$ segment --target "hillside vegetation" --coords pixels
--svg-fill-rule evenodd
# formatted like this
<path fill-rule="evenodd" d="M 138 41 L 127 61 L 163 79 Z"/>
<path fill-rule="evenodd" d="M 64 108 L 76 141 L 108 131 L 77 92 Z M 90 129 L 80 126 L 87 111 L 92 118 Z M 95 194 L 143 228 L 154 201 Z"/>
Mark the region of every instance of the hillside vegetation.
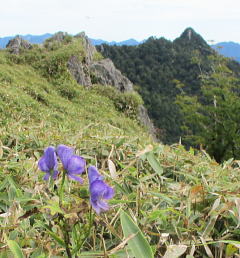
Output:
<path fill-rule="evenodd" d="M 204 150 L 197 152 L 192 149 L 186 151 L 182 145 L 167 146 L 153 142 L 137 119 L 136 108 L 141 102 L 135 94 L 121 93 L 111 87 L 96 85 L 89 88 L 78 85 L 67 69 L 66 62 L 71 55 L 77 55 L 79 60 L 83 60 L 86 53 L 81 39 L 70 39 L 63 42 L 24 50 L 18 55 L 10 54 L 8 50 L 0 51 L 0 180 L 0 257 L 29 257 L 33 258 L 62 257 L 135 257 L 140 258 L 163 257 L 230 257 L 239 253 L 240 237 L 239 161 L 229 160 L 221 166 L 211 159 Z M 64 180 L 62 169 L 56 180 L 43 181 L 43 173 L 38 168 L 37 163 L 46 147 L 60 144 L 74 147 L 77 154 L 85 158 L 87 165 L 96 165 L 108 184 L 115 189 L 115 195 L 109 202 L 111 208 L 106 212 L 99 215 L 92 209 L 89 200 L 89 186 L 87 174 L 83 173 L 84 184 L 68 179 Z"/>
<path fill-rule="evenodd" d="M 112 59 L 117 68 L 121 70 L 135 85 L 137 85 L 136 89 L 141 95 L 148 110 L 149 114 L 158 130 L 158 137 L 165 143 L 171 144 L 179 141 L 181 136 L 183 144 L 189 145 L 189 141 L 185 139 L 188 134 L 184 128 L 184 122 L 185 118 L 176 102 L 177 96 L 184 94 L 191 96 L 202 97 L 201 89 L 205 82 L 202 81 L 203 76 L 209 76 L 214 70 L 212 58 L 218 55 L 207 43 L 204 39 L 191 28 L 187 28 L 181 35 L 181 36 L 173 41 L 166 40 L 165 38 L 156 38 L 152 37 L 143 43 L 136 46 L 111 46 L 104 44 L 96 48 L 106 57 Z M 227 58 L 222 64 L 229 68 L 235 77 L 240 78 L 240 64 Z M 198 137 L 198 132 L 195 130 L 194 134 Z M 190 146 L 196 146 L 192 141 Z"/>

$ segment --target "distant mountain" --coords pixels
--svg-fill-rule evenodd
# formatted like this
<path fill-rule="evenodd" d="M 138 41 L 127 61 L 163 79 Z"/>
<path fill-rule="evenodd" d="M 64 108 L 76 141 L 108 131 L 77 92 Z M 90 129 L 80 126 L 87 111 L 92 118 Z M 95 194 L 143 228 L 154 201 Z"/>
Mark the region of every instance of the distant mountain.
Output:
<path fill-rule="evenodd" d="M 39 35 L 31 35 L 29 34 L 25 35 L 21 35 L 19 36 L 23 38 L 23 39 L 28 41 L 33 44 L 40 44 L 44 42 L 44 41 L 52 36 L 52 34 L 46 33 L 47 34 Z M 5 48 L 7 44 L 9 41 L 10 40 L 16 36 L 7 36 L 9 37 L 4 37 L 0 38 L 0 48 Z"/>
<path fill-rule="evenodd" d="M 213 50 L 214 49 L 220 54 L 226 57 L 232 58 L 237 61 L 240 62 L 240 44 L 233 42 L 221 42 L 214 45 L 212 45 Z"/>
<path fill-rule="evenodd" d="M 221 42 L 210 46 L 217 51 L 217 52 L 226 57 L 232 58 L 237 61 L 240 62 L 240 44 L 233 42 Z M 132 39 L 133 38 L 127 40 L 118 42 L 116 41 L 108 41 L 100 39 L 94 39 L 90 38 L 92 44 L 96 46 L 100 45 L 105 44 L 112 46 L 116 45 L 117 46 L 135 46 L 143 43 L 147 40 L 139 41 Z M 53 36 L 53 34 L 47 33 L 46 34 L 40 35 L 33 35 L 29 34 L 25 35 L 20 35 L 22 38 L 28 41 L 33 44 L 40 44 L 44 42 L 47 39 Z M 10 39 L 14 38 L 16 36 L 8 36 L 6 37 L 0 37 L 0 48 L 5 48 Z M 183 35 L 188 38 L 192 35 L 188 34 L 187 35 Z"/>
<path fill-rule="evenodd" d="M 99 39 L 90 39 L 93 45 L 98 45 L 105 44 L 113 46 L 114 45 L 121 46 L 125 45 L 130 46 L 134 46 L 139 44 L 142 43 L 142 42 L 143 41 L 139 42 L 134 39 L 130 39 L 123 41 L 120 42 L 112 41 L 111 42 Z"/>
<path fill-rule="evenodd" d="M 99 45 L 103 44 L 112 45 L 123 46 L 121 45 L 134 46 L 144 42 L 142 41 L 140 41 L 140 42 L 134 39 L 130 39 L 123 41 L 118 42 L 116 41 L 108 41 L 100 39 L 90 39 L 93 45 Z M 20 35 L 23 39 L 28 41 L 33 44 L 40 44 L 44 42 L 47 39 L 53 36 L 53 34 L 45 33 L 47 34 L 39 35 L 30 35 L 32 34 L 24 35 Z M 9 41 L 10 40 L 16 36 L 6 36 L 8 37 L 4 37 L 0 38 L 0 48 L 5 48 L 7 44 Z"/>

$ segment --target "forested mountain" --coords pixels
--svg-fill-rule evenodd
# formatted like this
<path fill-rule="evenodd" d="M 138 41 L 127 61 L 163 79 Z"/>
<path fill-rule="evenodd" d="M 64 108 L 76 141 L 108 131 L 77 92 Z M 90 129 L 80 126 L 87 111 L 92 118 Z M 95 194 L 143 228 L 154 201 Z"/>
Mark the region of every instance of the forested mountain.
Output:
<path fill-rule="evenodd" d="M 201 87 L 201 75 L 211 73 L 212 71 L 211 61 L 209 60 L 210 56 L 218 55 L 206 42 L 204 39 L 191 28 L 187 28 L 180 37 L 176 39 L 172 42 L 163 38 L 150 38 L 144 43 L 137 46 L 111 46 L 104 44 L 97 48 L 106 57 L 112 59 L 117 68 L 121 70 L 134 84 L 138 85 L 137 89 L 143 98 L 150 115 L 159 131 L 158 135 L 163 142 L 168 143 L 178 142 L 180 137 L 184 136 L 183 128 L 183 119 L 178 106 L 175 102 L 177 96 L 183 93 L 190 95 L 199 95 Z M 226 65 L 238 75 L 240 71 L 240 65 L 236 62 L 228 60 Z"/>

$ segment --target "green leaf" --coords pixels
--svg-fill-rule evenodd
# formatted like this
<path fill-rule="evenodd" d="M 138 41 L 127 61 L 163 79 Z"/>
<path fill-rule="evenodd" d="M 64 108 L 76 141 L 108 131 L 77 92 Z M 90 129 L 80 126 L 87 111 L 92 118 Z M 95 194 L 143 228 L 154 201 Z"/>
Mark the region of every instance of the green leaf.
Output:
<path fill-rule="evenodd" d="M 177 258 L 184 254 L 186 252 L 187 248 L 187 246 L 185 245 L 169 245 L 167 248 L 167 249 L 166 253 L 165 253 L 163 258 Z"/>
<path fill-rule="evenodd" d="M 44 206 L 41 208 L 45 209 L 49 209 L 52 216 L 53 216 L 57 213 L 64 214 L 64 212 L 59 206 L 59 201 L 57 200 L 58 201 L 54 200 L 49 200 L 48 203 L 49 205 Z"/>
<path fill-rule="evenodd" d="M 228 244 L 226 248 L 226 257 L 229 257 L 238 252 L 239 249 L 235 246 L 232 244 Z"/>
<path fill-rule="evenodd" d="M 63 239 L 60 238 L 57 234 L 53 232 L 49 226 L 45 224 L 41 221 L 37 221 L 37 226 L 38 226 L 47 230 L 47 232 L 60 246 L 65 247 L 65 243 Z"/>
<path fill-rule="evenodd" d="M 104 255 L 104 253 L 102 252 L 93 252 L 89 251 L 91 252 L 83 252 L 77 257 L 86 258 L 90 258 L 103 257 Z"/>
<path fill-rule="evenodd" d="M 120 219 L 125 239 L 126 238 L 133 236 L 133 237 L 129 239 L 128 244 L 133 253 L 135 257 L 140 258 L 144 258 L 148 257 L 149 258 L 154 258 L 153 253 L 151 248 L 148 242 L 139 228 L 133 221 L 128 214 L 123 211 L 121 211 Z"/>
<path fill-rule="evenodd" d="M 11 240 L 7 240 L 7 244 L 12 253 L 13 253 L 14 257 L 15 258 L 24 258 L 24 256 L 22 252 L 20 247 L 19 246 L 15 241 Z"/>
<path fill-rule="evenodd" d="M 58 236 L 58 235 L 53 232 L 49 230 L 47 230 L 48 234 L 60 245 L 63 247 L 65 247 L 65 243 L 64 240 L 63 240 L 59 237 Z"/>
<path fill-rule="evenodd" d="M 150 192 L 150 194 L 158 197 L 162 199 L 168 203 L 169 204 L 171 205 L 175 202 L 173 200 L 166 195 L 161 193 L 158 193 Z"/>
<path fill-rule="evenodd" d="M 162 175 L 163 171 L 163 169 L 158 161 L 154 155 L 153 152 L 148 152 L 146 156 L 147 156 L 147 159 L 149 163 L 153 169 L 157 174 Z"/>

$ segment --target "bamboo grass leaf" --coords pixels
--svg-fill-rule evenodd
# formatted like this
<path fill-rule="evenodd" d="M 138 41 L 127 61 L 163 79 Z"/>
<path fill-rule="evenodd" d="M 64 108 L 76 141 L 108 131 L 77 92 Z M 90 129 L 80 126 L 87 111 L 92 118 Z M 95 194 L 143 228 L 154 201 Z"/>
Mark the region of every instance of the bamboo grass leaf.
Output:
<path fill-rule="evenodd" d="M 21 249 L 17 243 L 15 241 L 11 240 L 7 240 L 7 242 L 8 246 L 13 254 L 14 258 L 24 258 L 24 256 Z"/>
<path fill-rule="evenodd" d="M 151 248 L 148 242 L 139 228 L 133 221 L 128 214 L 123 211 L 121 211 L 120 220 L 121 218 L 121 223 L 125 239 L 126 238 L 127 238 L 131 235 L 136 234 L 133 238 L 128 241 L 128 244 L 135 257 L 142 258 L 154 258 L 153 253 Z"/>

